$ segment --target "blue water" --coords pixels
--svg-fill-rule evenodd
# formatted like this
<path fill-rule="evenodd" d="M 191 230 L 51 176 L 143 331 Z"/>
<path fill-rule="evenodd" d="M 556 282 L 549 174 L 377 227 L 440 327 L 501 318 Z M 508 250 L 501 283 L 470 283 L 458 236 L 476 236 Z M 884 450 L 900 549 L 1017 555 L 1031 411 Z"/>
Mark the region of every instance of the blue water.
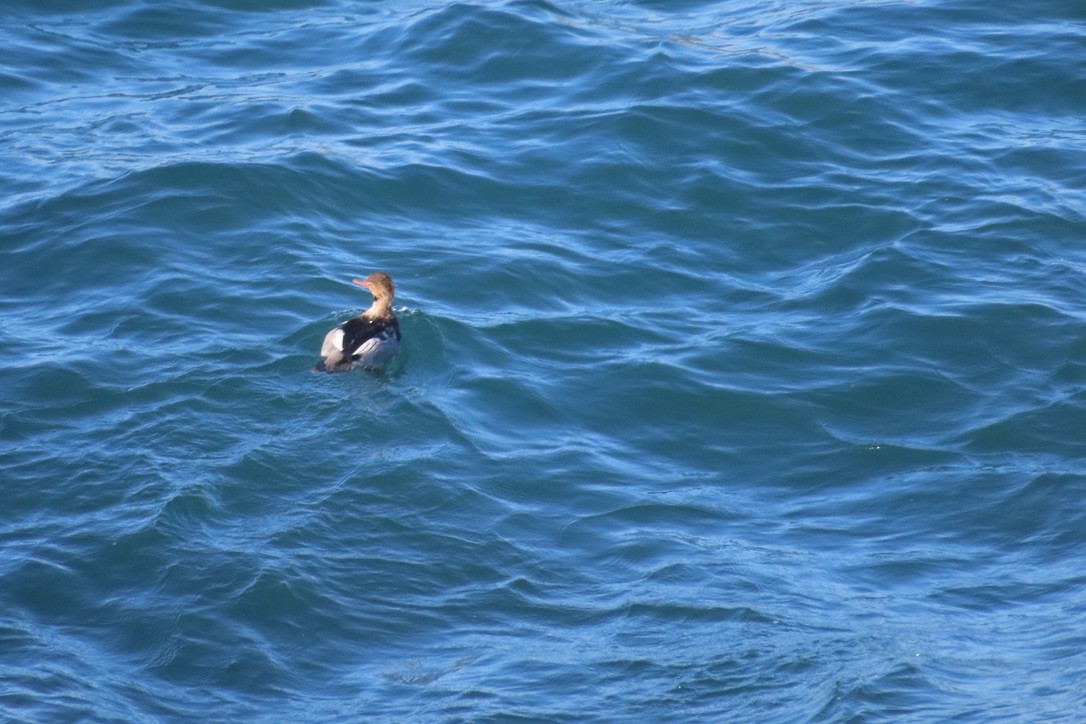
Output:
<path fill-rule="evenodd" d="M 0 719 L 19 721 L 1084 721 L 1086 705 L 1086 5 L 1071 0 L 998 3 L 957 0 L 354 2 L 343 0 L 15 0 L 0 9 Z M 369 304 L 352 279 L 380 269 L 394 277 L 405 351 L 381 373 L 310 374 L 325 332 Z"/>

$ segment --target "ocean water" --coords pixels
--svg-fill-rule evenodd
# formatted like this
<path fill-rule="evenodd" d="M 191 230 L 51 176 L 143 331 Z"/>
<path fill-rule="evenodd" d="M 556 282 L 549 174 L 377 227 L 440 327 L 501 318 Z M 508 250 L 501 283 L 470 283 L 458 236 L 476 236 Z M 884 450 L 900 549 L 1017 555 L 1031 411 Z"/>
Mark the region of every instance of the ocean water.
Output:
<path fill-rule="evenodd" d="M 1071 0 L 995 3 L 966 0 L 650 0 L 461 2 L 309 0 L 7 0 L 0 12 L 0 719 L 8 721 L 437 721 L 446 722 L 723 721 L 1081 721 L 1086 719 L 1086 78 L 1086 5 Z M 380 269 L 394 277 L 405 350 L 386 370 L 310 374 L 325 331 L 369 304 L 350 279 Z"/>

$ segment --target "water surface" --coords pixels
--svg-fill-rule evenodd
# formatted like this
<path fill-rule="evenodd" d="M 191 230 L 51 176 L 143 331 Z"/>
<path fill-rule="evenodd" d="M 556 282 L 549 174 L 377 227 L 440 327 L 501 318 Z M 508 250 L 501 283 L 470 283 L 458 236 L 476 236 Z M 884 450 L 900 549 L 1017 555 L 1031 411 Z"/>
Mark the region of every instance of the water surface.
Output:
<path fill-rule="evenodd" d="M 1086 714 L 1086 521 L 1083 434 L 1086 429 L 1086 69 L 1086 14 L 1076 2 L 1040 1 L 1014 8 L 975 2 L 314 2 L 310 1 L 10 2 L 0 12 L 0 246 L 0 545 L 0 713 L 13 720 L 758 721 L 1080 721 Z M 405 351 L 382 373 L 309 374 L 324 332 L 369 304 L 350 279 L 377 269 L 394 277 Z"/>

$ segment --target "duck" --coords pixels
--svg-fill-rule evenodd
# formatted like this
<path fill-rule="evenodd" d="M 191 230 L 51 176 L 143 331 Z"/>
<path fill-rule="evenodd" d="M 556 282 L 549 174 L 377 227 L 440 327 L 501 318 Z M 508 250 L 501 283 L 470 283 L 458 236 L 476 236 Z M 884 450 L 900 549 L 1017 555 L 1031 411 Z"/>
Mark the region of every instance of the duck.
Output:
<path fill-rule="evenodd" d="M 401 346 L 399 324 L 391 309 L 394 293 L 394 286 L 391 278 L 384 272 L 373 272 L 365 280 L 353 279 L 353 283 L 367 288 L 374 297 L 370 307 L 360 315 L 347 321 L 328 332 L 324 338 L 320 354 L 324 358 L 316 363 L 313 372 L 337 372 L 359 367 L 375 368 L 384 365 L 396 356 Z"/>

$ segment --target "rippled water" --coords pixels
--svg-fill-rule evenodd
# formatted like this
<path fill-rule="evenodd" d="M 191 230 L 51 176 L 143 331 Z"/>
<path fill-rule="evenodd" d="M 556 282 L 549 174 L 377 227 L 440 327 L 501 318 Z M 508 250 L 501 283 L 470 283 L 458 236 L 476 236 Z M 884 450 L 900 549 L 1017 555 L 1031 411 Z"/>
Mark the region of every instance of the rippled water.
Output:
<path fill-rule="evenodd" d="M 0 8 L 0 245 L 0 495 L 0 715 L 14 720 L 761 721 L 1079 721 L 1086 717 L 1086 450 L 1086 12 L 1080 2 L 982 3 L 963 0 L 660 2 L 35 1 Z M 405 352 L 383 373 L 309 374 L 325 331 L 369 304 L 350 279 L 377 269 L 396 279 Z"/>

